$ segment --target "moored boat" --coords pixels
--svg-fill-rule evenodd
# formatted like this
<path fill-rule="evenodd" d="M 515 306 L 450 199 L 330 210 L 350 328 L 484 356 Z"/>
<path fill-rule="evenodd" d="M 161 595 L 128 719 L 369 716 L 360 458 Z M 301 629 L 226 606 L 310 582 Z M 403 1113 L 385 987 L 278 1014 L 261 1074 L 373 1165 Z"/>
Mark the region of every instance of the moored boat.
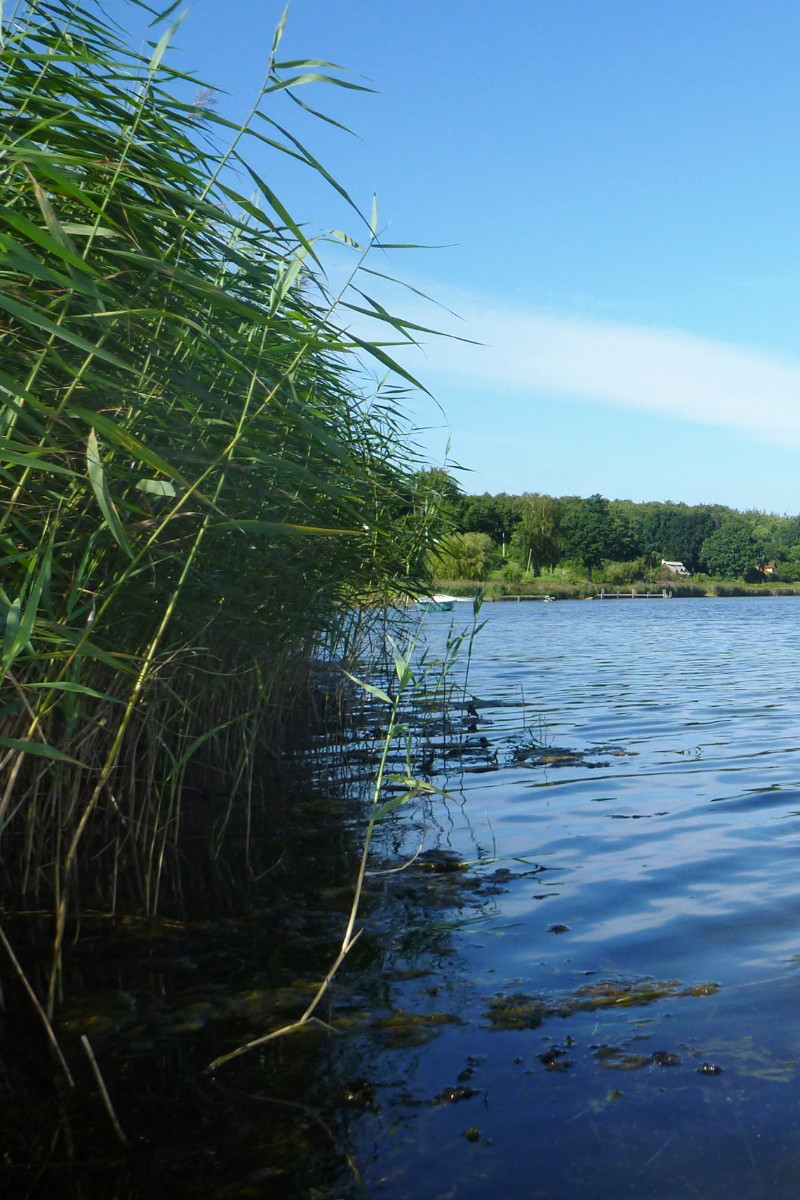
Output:
<path fill-rule="evenodd" d="M 457 598 L 445 595 L 438 594 L 430 597 L 423 597 L 417 600 L 415 605 L 418 610 L 424 612 L 447 612 L 452 611 Z"/>

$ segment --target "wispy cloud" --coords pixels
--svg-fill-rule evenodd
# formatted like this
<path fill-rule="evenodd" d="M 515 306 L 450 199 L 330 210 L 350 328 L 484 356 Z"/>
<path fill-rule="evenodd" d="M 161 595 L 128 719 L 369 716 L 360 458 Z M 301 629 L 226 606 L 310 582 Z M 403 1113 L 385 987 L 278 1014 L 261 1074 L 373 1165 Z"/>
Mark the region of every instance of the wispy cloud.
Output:
<path fill-rule="evenodd" d="M 755 348 L 734 345 L 671 329 L 647 328 L 600 320 L 552 315 L 479 303 L 463 294 L 450 299 L 462 318 L 457 324 L 447 319 L 448 330 L 483 343 L 479 347 L 442 339 L 428 340 L 414 367 L 436 388 L 437 377 L 445 376 L 449 382 L 513 392 L 517 397 L 561 396 L 623 407 L 800 444 L 800 364 Z"/>

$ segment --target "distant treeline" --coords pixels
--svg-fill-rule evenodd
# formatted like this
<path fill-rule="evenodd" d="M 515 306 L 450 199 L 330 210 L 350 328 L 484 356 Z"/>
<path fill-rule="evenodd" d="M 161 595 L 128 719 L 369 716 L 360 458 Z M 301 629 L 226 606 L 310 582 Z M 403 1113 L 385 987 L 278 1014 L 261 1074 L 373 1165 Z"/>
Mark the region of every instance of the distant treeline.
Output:
<path fill-rule="evenodd" d="M 611 564 L 630 564 L 626 573 L 636 579 L 661 570 L 662 560 L 681 563 L 691 574 L 703 573 L 720 579 L 744 579 L 752 583 L 772 577 L 788 582 L 800 580 L 800 516 L 780 516 L 753 510 L 742 511 L 718 504 L 689 505 L 677 502 L 610 500 L 600 495 L 555 497 L 537 492 L 469 495 L 461 492 L 455 480 L 442 470 L 426 472 L 422 480 L 424 487 L 445 497 L 453 531 L 440 542 L 433 567 L 438 577 L 482 579 L 499 572 L 510 577 L 525 571 L 538 576 L 542 570 L 564 565 L 583 570 L 589 577 Z"/>

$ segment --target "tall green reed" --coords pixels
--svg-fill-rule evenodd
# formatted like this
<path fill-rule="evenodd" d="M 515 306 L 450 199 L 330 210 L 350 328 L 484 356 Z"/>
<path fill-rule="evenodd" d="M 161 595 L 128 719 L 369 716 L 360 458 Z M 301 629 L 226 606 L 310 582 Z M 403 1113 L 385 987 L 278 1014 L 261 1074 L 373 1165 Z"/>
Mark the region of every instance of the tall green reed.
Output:
<path fill-rule="evenodd" d="M 191 840 L 218 856 L 230 828 L 251 835 L 260 764 L 279 750 L 294 713 L 304 719 L 318 637 L 340 625 L 346 608 L 425 588 L 425 556 L 440 530 L 435 513 L 419 512 L 401 388 L 418 385 L 378 341 L 345 332 L 340 307 L 369 312 L 402 339 L 413 328 L 353 289 L 366 252 L 380 244 L 376 226 L 275 114 L 277 102 L 316 82 L 356 87 L 326 64 L 279 61 L 282 22 L 276 33 L 263 86 L 247 122 L 237 127 L 208 106 L 178 98 L 188 79 L 167 64 L 168 29 L 148 58 L 133 51 L 97 5 L 41 0 L 3 31 L 0 137 L 0 614 L 3 630 L 0 705 L 0 838 L 4 908 L 40 907 L 56 913 L 55 958 L 58 962 L 71 908 L 136 906 L 150 912 L 182 898 L 181 861 Z M 282 160 L 298 161 L 348 201 L 360 224 L 352 276 L 332 295 L 322 268 L 322 248 L 289 213 L 250 159 L 255 146 L 279 169 Z M 374 397 L 365 363 L 395 378 Z M 256 189 L 255 198 L 239 190 L 242 177 Z M 58 980 L 54 970 L 48 999 L 51 1012 Z"/>

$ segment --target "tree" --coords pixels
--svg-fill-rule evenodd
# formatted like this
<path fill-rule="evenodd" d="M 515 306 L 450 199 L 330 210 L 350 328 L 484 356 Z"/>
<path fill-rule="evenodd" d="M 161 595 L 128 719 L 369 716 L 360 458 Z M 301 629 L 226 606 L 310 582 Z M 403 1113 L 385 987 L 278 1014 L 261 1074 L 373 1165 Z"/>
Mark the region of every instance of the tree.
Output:
<path fill-rule="evenodd" d="M 755 532 L 749 522 L 739 517 L 732 517 L 704 541 L 700 555 L 701 561 L 708 573 L 728 579 L 744 577 L 753 572 L 764 562 L 766 555 L 766 540 Z"/>
<path fill-rule="evenodd" d="M 693 510 L 681 505 L 664 504 L 655 508 L 649 513 L 642 526 L 640 537 L 643 551 L 656 554 L 662 559 L 682 562 L 692 573 L 700 568 L 700 553 L 703 543 L 717 528 L 718 523 L 710 513 L 702 510 Z"/>
<path fill-rule="evenodd" d="M 483 580 L 488 572 L 494 552 L 494 547 L 490 537 L 484 533 L 467 532 L 451 534 L 442 539 L 432 556 L 431 571 L 435 577 L 453 579 Z"/>
<path fill-rule="evenodd" d="M 777 576 L 781 581 L 789 583 L 800 581 L 800 545 L 795 545 L 789 552 L 788 556 L 779 558 L 776 563 L 776 570 Z"/>
<path fill-rule="evenodd" d="M 553 566 L 559 559 L 561 551 L 560 525 L 561 519 L 561 506 L 558 500 L 546 495 L 525 493 L 521 498 L 521 517 L 511 537 L 511 554 L 527 570 L 531 570 L 538 576 L 543 566 Z"/>
<path fill-rule="evenodd" d="M 641 554 L 641 547 L 635 522 L 629 517 L 615 512 L 610 508 L 611 516 L 614 528 L 614 535 L 611 550 L 611 556 L 618 560 L 625 562 L 631 562 Z"/>
<path fill-rule="evenodd" d="M 791 553 L 794 548 L 800 546 L 800 515 L 778 518 L 775 536 L 777 557 L 783 558 L 798 557 Z"/>
<path fill-rule="evenodd" d="M 579 500 L 565 516 L 563 525 L 565 552 L 568 557 L 581 560 L 591 581 L 593 571 L 606 560 L 614 557 L 619 546 L 619 530 L 609 508 L 609 501 L 597 493 L 588 498 Z"/>
<path fill-rule="evenodd" d="M 513 531 L 520 518 L 522 498 L 501 493 L 496 495 L 485 494 L 479 495 L 462 496 L 455 507 L 454 516 L 456 527 L 465 532 L 476 532 L 488 534 L 496 545 L 510 541 Z"/>

